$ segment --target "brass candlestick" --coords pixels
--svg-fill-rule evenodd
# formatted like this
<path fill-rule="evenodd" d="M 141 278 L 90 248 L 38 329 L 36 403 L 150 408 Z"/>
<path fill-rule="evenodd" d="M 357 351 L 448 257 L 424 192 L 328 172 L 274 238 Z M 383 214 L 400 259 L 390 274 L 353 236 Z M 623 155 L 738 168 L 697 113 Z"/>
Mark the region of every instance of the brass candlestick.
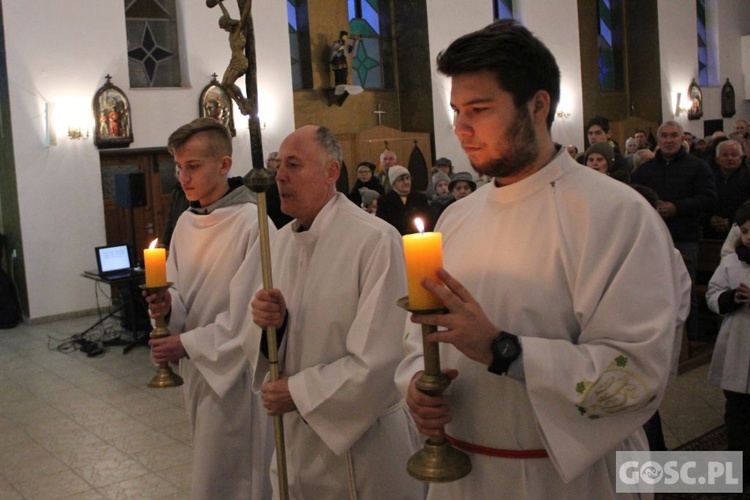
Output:
<path fill-rule="evenodd" d="M 150 380 L 147 385 L 152 388 L 169 388 L 181 386 L 184 382 L 183 379 L 172 370 L 168 362 L 159 364 L 156 374 Z M 170 331 L 166 326 L 165 318 L 163 316 L 155 319 L 155 327 L 150 334 L 150 338 L 156 339 L 166 337 L 170 335 Z M 169 282 L 164 285 L 156 287 L 149 287 L 145 285 L 140 285 L 142 289 L 146 290 L 148 294 L 156 294 L 161 300 L 173 283 Z"/>
<path fill-rule="evenodd" d="M 423 449 L 414 454 L 408 461 L 407 470 L 411 476 L 421 481 L 430 482 L 451 482 L 462 478 L 470 473 L 472 468 L 468 455 L 452 446 L 445 438 L 444 429 L 441 427 L 439 436 L 428 438 L 425 443 Z M 428 335 L 437 331 L 437 327 L 430 325 L 422 325 L 423 349 L 425 369 L 415 384 L 418 390 L 431 396 L 440 396 L 451 383 L 450 378 L 441 371 L 439 348 L 438 343 L 426 340 Z M 447 310 L 442 308 L 423 310 L 416 310 L 409 307 L 408 296 L 398 300 L 398 305 L 410 312 L 417 314 L 444 314 Z"/>

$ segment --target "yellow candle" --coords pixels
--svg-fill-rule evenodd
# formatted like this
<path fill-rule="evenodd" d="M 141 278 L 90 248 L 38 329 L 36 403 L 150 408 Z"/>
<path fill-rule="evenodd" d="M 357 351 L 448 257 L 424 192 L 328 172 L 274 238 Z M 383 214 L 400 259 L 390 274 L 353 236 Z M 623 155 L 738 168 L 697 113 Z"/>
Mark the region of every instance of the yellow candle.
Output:
<path fill-rule="evenodd" d="M 443 283 L 437 276 L 437 269 L 442 267 L 442 234 L 434 232 L 423 232 L 423 225 L 421 219 L 415 219 L 415 223 L 421 232 L 403 236 L 406 265 L 408 295 L 409 299 L 409 308 L 413 310 L 421 310 L 441 308 L 443 305 L 439 298 L 424 288 L 421 283 L 424 278 L 428 278 L 438 283 Z"/>
<path fill-rule="evenodd" d="M 145 275 L 145 286 L 148 288 L 153 288 L 165 286 L 167 282 L 166 275 L 166 250 L 163 248 L 156 248 L 157 238 L 144 251 Z"/>

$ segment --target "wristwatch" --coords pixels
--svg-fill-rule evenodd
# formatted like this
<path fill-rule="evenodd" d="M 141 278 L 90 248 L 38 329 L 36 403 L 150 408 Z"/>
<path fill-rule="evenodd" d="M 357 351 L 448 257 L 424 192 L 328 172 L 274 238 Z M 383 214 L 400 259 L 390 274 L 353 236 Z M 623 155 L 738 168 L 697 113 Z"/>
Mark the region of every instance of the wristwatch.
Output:
<path fill-rule="evenodd" d="M 493 357 L 492 361 L 488 368 L 489 371 L 498 375 L 506 375 L 512 362 L 516 360 L 521 355 L 521 346 L 517 336 L 507 332 L 501 331 L 499 335 L 491 342 L 491 349 Z"/>

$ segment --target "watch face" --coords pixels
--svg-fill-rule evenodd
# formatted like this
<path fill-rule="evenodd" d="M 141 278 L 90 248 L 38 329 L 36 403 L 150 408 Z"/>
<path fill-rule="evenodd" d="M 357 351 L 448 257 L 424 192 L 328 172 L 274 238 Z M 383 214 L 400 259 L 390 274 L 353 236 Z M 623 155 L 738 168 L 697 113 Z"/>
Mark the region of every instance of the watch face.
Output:
<path fill-rule="evenodd" d="M 515 344 L 511 338 L 500 338 L 497 343 L 497 355 L 502 358 L 506 359 L 510 359 L 515 357 L 518 351 Z"/>

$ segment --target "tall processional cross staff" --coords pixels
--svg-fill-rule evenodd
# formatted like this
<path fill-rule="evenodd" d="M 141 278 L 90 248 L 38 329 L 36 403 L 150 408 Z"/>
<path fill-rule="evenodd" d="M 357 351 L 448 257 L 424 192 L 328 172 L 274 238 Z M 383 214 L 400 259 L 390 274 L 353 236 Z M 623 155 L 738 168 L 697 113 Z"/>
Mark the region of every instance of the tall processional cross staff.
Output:
<path fill-rule="evenodd" d="M 266 192 L 274 181 L 272 175 L 264 168 L 260 121 L 258 115 L 257 70 L 253 21 L 251 12 L 253 0 L 237 0 L 241 19 L 232 19 L 222 0 L 206 0 L 206 4 L 210 9 L 218 5 L 222 12 L 219 22 L 221 28 L 229 33 L 229 43 L 231 51 L 231 59 L 222 79 L 221 86 L 238 106 L 242 114 L 248 117 L 250 135 L 251 155 L 253 168 L 250 174 L 250 187 L 257 195 L 259 236 L 261 248 L 261 256 L 263 287 L 267 290 L 273 288 L 271 268 Z M 286 467 L 283 416 L 277 414 L 273 418 L 280 498 L 284 500 L 288 500 L 288 483 Z M 279 379 L 279 371 L 276 329 L 268 326 L 267 332 L 270 379 L 274 381 Z M 235 81 L 245 75 L 246 98 Z"/>

